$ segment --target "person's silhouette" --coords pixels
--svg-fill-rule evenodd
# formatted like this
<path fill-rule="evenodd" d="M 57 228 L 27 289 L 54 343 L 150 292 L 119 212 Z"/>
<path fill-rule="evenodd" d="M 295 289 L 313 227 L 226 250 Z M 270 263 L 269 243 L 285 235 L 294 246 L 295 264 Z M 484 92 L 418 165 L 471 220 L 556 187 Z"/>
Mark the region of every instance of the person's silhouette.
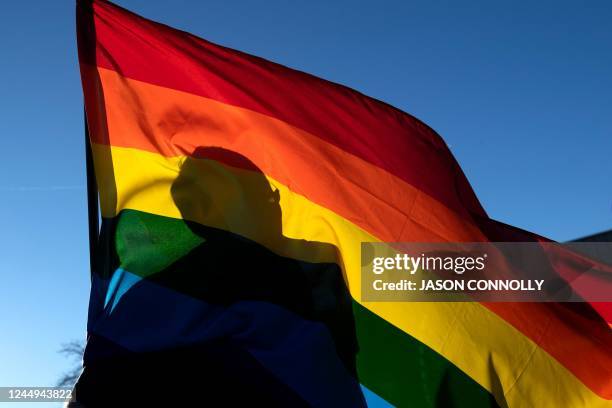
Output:
<path fill-rule="evenodd" d="M 146 280 L 226 311 L 220 318 L 216 314 L 214 324 L 226 327 L 215 336 L 170 349 L 144 353 L 130 353 L 124 350 L 115 357 L 103 359 L 87 367 L 76 389 L 90 405 L 101 398 L 98 391 L 105 387 L 121 391 L 120 398 L 142 403 L 148 388 L 160 386 L 167 397 L 179 389 L 204 403 L 217 399 L 227 405 L 247 401 L 273 406 L 299 406 L 313 404 L 307 393 L 319 394 L 314 400 L 328 403 L 341 401 L 344 406 L 365 406 L 356 375 L 355 360 L 357 349 L 351 299 L 339 267 L 334 262 L 318 263 L 300 261 L 284 255 L 296 254 L 305 259 L 330 259 L 337 251 L 331 244 L 290 239 L 282 235 L 282 216 L 279 194 L 253 162 L 237 153 L 222 148 L 197 148 L 182 164 L 180 171 L 171 188 L 172 197 L 189 229 L 203 240 L 201 244 L 160 272 L 148 276 Z M 121 314 L 131 301 L 121 299 L 114 313 Z M 178 328 L 183 332 L 194 329 L 192 320 L 187 327 Z M 116 387 L 122 381 L 128 381 L 129 387 Z M 124 297 L 139 290 L 136 284 Z M 196 321 L 200 325 L 210 325 L 210 321 Z M 109 390 L 107 397 L 114 398 L 118 396 Z M 193 393 L 200 388 L 203 394 Z"/>

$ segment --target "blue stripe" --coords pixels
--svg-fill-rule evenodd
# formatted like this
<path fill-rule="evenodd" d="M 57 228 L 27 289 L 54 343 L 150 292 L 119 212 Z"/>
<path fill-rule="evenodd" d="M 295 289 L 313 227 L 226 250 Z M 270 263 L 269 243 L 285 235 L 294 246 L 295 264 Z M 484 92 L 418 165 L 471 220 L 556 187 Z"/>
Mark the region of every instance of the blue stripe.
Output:
<path fill-rule="evenodd" d="M 331 407 L 339 406 L 366 407 L 364 396 L 358 382 L 346 369 L 337 355 L 333 339 L 326 326 L 321 323 L 306 320 L 282 307 L 267 302 L 251 301 L 241 301 L 226 307 L 210 304 L 154 283 L 122 269 L 118 269 L 108 281 L 94 276 L 91 293 L 105 294 L 97 298 L 104 301 L 104 305 L 94 305 L 93 309 L 99 311 L 96 316 L 91 316 L 89 331 L 112 341 L 128 350 L 136 352 L 156 351 L 197 344 L 209 340 L 222 338 L 229 339 L 249 352 L 266 368 L 314 406 Z M 105 354 L 105 350 L 90 350 L 85 358 L 94 358 Z"/>
<path fill-rule="evenodd" d="M 361 388 L 368 408 L 384 408 L 395 407 L 391 404 L 366 387 L 362 383 Z"/>
<path fill-rule="evenodd" d="M 113 274 L 108 285 L 105 298 L 104 309 L 111 313 L 123 295 L 136 283 L 142 279 L 136 275 L 119 268 Z M 110 301 L 111 303 L 109 308 Z"/>

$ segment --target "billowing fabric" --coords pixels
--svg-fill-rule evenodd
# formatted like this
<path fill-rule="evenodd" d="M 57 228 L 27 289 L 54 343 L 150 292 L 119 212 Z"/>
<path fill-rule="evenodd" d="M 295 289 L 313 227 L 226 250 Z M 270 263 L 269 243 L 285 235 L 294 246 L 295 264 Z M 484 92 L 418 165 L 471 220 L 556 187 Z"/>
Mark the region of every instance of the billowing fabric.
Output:
<path fill-rule="evenodd" d="M 198 400 L 257 401 L 273 406 L 360 407 L 370 405 L 409 406 L 611 407 L 612 389 L 612 334 L 603 316 L 610 316 L 609 304 L 361 302 L 360 297 L 360 242 L 427 242 L 544 241 L 542 237 L 490 220 L 446 144 L 431 128 L 402 111 L 350 89 L 274 63 L 218 45 L 143 18 L 103 0 L 77 1 L 79 55 L 87 116 L 103 220 L 92 286 L 84 373 L 76 389 L 86 406 L 120 394 L 126 399 L 143 398 L 142 389 L 186 389 Z"/>

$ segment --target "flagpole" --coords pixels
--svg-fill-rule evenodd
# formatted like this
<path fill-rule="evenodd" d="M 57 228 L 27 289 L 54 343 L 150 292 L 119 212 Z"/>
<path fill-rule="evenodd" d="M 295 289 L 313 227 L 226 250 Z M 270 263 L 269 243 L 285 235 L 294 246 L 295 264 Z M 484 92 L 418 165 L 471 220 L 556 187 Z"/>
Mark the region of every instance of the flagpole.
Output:
<path fill-rule="evenodd" d="M 95 269 L 96 251 L 99 233 L 98 191 L 94 168 L 88 127 L 87 116 L 84 109 L 84 124 L 85 146 L 86 169 L 87 187 L 88 226 L 89 232 L 89 245 L 90 273 L 93 275 Z"/>

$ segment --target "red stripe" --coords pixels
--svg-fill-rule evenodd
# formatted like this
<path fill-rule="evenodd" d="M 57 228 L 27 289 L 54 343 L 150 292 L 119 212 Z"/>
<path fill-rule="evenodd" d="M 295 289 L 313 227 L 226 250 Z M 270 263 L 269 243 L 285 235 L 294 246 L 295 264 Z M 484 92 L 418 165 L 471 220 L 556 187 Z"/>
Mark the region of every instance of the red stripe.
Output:
<path fill-rule="evenodd" d="M 471 212 L 484 216 L 484 212 L 463 173 L 442 139 L 431 129 L 415 118 L 395 108 L 350 89 L 265 60 L 213 44 L 189 34 L 142 18 L 107 2 L 94 1 L 97 46 L 95 56 L 87 53 L 81 46 L 80 61 L 117 71 L 127 77 L 213 99 L 274 117 L 314 135 L 397 176 L 465 217 Z"/>
<path fill-rule="evenodd" d="M 474 217 L 477 226 L 490 241 L 497 242 L 550 242 L 550 240 L 533 233 L 493 220 L 487 217 Z M 591 306 L 605 322 L 612 323 L 612 303 L 608 302 L 590 302 L 584 305 L 584 313 L 591 314 Z M 610 333 L 606 333 L 608 344 L 612 341 Z M 599 321 L 596 325 L 597 327 L 601 326 Z M 585 333 L 581 328 L 578 332 Z M 565 271 L 571 274 L 572 271 Z M 568 251 L 568 256 L 572 255 Z M 495 308 L 496 312 L 499 309 Z M 591 320 L 598 320 L 594 318 Z"/>

